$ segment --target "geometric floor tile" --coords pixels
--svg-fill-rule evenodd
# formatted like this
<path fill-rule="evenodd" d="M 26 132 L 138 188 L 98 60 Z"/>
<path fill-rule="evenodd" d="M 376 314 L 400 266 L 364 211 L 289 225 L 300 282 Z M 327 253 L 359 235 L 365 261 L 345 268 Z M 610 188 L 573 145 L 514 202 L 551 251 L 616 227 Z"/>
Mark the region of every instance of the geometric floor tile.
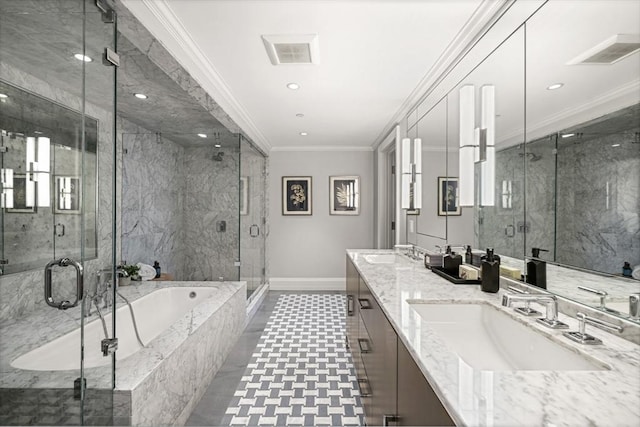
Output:
<path fill-rule="evenodd" d="M 354 369 L 350 355 L 345 346 L 345 315 L 346 299 L 344 294 L 285 294 L 280 296 L 222 421 L 224 426 L 357 426 L 364 425 L 363 411 Z"/>

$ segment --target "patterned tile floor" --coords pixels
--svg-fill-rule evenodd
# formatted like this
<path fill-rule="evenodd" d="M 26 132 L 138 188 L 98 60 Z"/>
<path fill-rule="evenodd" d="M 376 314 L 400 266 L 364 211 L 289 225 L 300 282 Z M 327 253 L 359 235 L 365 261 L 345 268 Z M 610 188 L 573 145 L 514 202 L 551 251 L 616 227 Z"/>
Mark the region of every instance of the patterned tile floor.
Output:
<path fill-rule="evenodd" d="M 353 365 L 344 344 L 345 328 L 345 296 L 340 294 L 283 294 L 279 298 L 247 367 L 220 424 L 228 426 L 253 425 L 355 426 L 363 424 L 363 412 Z"/>

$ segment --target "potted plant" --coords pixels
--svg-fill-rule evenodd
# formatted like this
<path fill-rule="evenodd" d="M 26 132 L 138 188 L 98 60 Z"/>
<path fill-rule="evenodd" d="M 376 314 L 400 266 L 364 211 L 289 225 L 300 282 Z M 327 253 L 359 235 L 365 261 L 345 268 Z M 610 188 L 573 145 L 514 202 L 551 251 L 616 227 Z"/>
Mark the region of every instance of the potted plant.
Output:
<path fill-rule="evenodd" d="M 125 265 L 127 264 L 121 266 L 121 269 L 128 275 L 125 277 L 120 277 L 120 286 L 125 286 L 130 284 L 131 280 L 136 281 L 140 279 L 138 274 L 140 269 L 140 267 L 136 265 Z"/>

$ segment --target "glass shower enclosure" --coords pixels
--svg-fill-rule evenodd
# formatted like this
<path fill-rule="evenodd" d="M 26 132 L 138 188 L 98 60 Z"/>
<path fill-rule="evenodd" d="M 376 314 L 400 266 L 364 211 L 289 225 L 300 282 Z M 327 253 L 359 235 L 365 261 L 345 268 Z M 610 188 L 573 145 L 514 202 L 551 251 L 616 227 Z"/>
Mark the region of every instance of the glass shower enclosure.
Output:
<path fill-rule="evenodd" d="M 115 222 L 115 205 L 112 198 L 115 165 L 114 146 L 116 99 L 116 66 L 103 60 L 105 52 L 116 52 L 116 14 L 106 8 L 98 8 L 95 1 L 71 0 L 56 2 L 34 2 L 0 0 L 0 160 L 2 183 L 1 207 L 0 270 L 0 394 L 2 425 L 40 424 L 107 425 L 122 422 L 113 411 L 113 392 L 115 385 L 115 353 L 109 350 L 103 358 L 100 335 L 95 339 L 85 333 L 90 322 L 100 322 L 95 314 L 89 316 L 90 306 L 97 291 L 97 272 L 106 269 L 113 273 L 114 259 L 118 258 L 112 226 Z M 43 350 L 48 341 L 69 333 L 64 346 Z M 109 338 L 115 338 L 116 314 L 106 320 L 105 331 Z M 92 367 L 87 361 L 97 353 L 100 366 Z M 47 356 L 37 359 L 38 352 Z"/>

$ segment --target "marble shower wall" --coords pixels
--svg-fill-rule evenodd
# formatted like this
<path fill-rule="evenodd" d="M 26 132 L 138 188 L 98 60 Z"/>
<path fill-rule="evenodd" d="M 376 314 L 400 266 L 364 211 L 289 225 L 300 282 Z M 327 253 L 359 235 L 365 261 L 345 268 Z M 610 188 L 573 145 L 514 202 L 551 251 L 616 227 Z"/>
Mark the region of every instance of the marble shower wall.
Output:
<path fill-rule="evenodd" d="M 233 263 L 239 259 L 239 152 L 237 144 L 233 147 L 223 143 L 222 151 L 224 155 L 220 161 L 215 160 L 217 149 L 210 147 L 185 147 L 184 164 L 189 166 L 182 170 L 185 185 L 184 232 L 186 250 L 185 261 L 185 276 L 183 280 L 193 281 L 220 280 L 238 280 L 238 268 Z M 218 231 L 218 227 L 222 220 L 225 224 L 225 231 Z"/>
<path fill-rule="evenodd" d="M 637 140 L 640 127 L 622 133 L 590 137 L 584 134 L 582 140 L 564 143 L 561 139 L 558 148 L 558 195 L 557 220 L 558 224 L 557 247 L 557 261 L 575 266 L 612 273 L 621 273 L 623 262 L 627 261 L 633 266 L 640 264 L 640 145 Z"/>
<path fill-rule="evenodd" d="M 98 205 L 97 234 L 98 258 L 85 261 L 85 287 L 95 283 L 97 271 L 109 265 L 112 248 L 112 190 L 111 185 L 113 174 L 113 137 L 112 132 L 113 114 L 87 101 L 85 107 L 87 115 L 95 118 L 99 121 L 98 130 Z M 0 322 L 23 316 L 38 310 L 52 310 L 44 303 L 43 292 L 43 284 L 44 280 L 43 267 L 23 272 L 0 276 Z M 0 65 L 0 74 L 5 81 L 77 111 L 82 111 L 82 103 L 80 98 L 10 65 L 3 61 Z M 68 269 L 54 269 L 54 278 L 56 285 L 53 296 L 57 299 L 72 299 L 75 292 L 75 273 Z"/>
<path fill-rule="evenodd" d="M 123 152 L 122 163 L 123 167 L 122 206 L 122 259 L 129 264 L 142 263 L 153 265 L 154 261 L 159 262 L 163 272 L 173 274 L 175 281 L 184 278 L 185 242 L 183 238 L 184 182 L 183 178 L 184 162 L 184 148 L 164 136 L 158 138 L 156 134 L 120 118 L 119 123 L 122 133 Z"/>
<path fill-rule="evenodd" d="M 496 153 L 496 207 L 477 208 L 477 233 L 480 248 L 493 246 L 497 252 L 518 258 L 531 254 L 531 248 L 536 247 L 550 250 L 540 254 L 541 258 L 577 267 L 611 273 L 620 273 L 625 260 L 633 266 L 640 264 L 640 146 L 637 142 L 639 127 L 622 133 L 606 135 L 587 135 L 568 141 L 559 139 L 556 153 L 556 135 L 526 144 L 526 155 L 520 147 L 512 147 Z M 502 180 L 513 179 L 512 209 L 505 209 L 501 202 Z M 523 157 L 526 157 L 526 222 L 523 213 Z"/>

